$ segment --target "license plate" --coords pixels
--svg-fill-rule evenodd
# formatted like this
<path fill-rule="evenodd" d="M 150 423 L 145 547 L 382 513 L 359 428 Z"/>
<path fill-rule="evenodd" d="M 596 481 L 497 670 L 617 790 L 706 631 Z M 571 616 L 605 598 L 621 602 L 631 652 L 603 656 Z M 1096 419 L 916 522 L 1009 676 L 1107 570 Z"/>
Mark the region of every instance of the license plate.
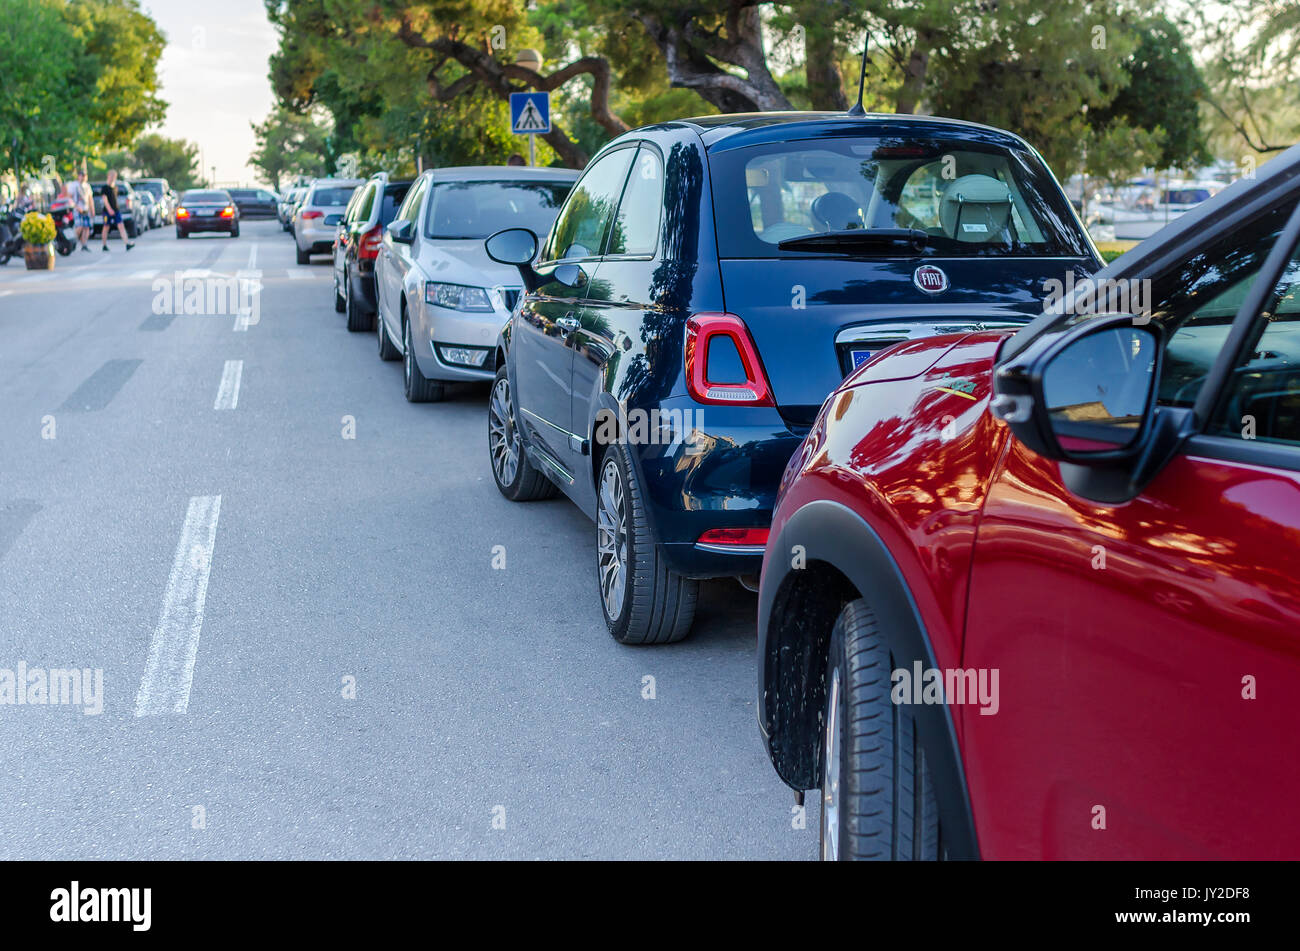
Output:
<path fill-rule="evenodd" d="M 860 367 L 872 357 L 875 351 L 857 348 L 849 350 L 854 371 Z"/>

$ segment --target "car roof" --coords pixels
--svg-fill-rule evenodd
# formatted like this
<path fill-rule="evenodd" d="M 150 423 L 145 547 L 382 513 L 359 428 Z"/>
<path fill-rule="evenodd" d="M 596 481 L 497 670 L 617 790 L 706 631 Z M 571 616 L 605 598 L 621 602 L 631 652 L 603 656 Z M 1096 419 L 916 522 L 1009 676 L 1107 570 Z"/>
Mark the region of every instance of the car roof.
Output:
<path fill-rule="evenodd" d="M 521 166 L 462 166 L 433 169 L 428 173 L 433 181 L 477 181 L 485 179 L 497 181 L 507 180 L 573 182 L 580 176 L 580 170 L 561 168 L 541 168 Z"/>
<path fill-rule="evenodd" d="M 999 139 L 1008 146 L 1025 147 L 1027 143 L 1017 135 L 988 125 L 945 117 L 870 113 L 863 116 L 850 116 L 842 112 L 787 111 L 712 115 L 674 120 L 634 130 L 632 134 L 658 128 L 692 128 L 699 134 L 706 148 L 711 149 L 726 142 L 728 146 L 833 135 L 853 132 L 866 135 L 895 134 L 902 132 L 967 136 L 984 140 Z"/>

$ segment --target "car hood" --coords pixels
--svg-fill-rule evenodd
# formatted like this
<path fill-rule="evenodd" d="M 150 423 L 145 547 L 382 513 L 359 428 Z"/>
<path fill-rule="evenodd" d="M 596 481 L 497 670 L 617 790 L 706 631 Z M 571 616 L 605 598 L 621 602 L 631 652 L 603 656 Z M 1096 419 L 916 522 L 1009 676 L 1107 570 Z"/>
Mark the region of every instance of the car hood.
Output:
<path fill-rule="evenodd" d="M 520 287 L 521 279 L 517 268 L 492 261 L 485 252 L 483 239 L 436 240 L 424 239 L 415 260 L 427 280 L 489 288 L 498 286 Z"/>

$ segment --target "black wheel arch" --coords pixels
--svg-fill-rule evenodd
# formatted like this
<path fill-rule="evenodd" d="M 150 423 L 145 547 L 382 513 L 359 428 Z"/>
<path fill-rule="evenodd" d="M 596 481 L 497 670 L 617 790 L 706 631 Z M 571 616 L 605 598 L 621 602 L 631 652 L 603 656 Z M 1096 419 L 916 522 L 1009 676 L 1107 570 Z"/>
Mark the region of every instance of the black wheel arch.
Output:
<path fill-rule="evenodd" d="M 758 718 L 771 761 L 782 780 L 795 789 L 808 790 L 820 785 L 821 717 L 825 701 L 825 669 L 831 630 L 844 605 L 860 596 L 870 605 L 887 633 L 892 654 L 902 666 L 919 660 L 926 669 L 939 667 L 917 606 L 891 553 L 871 526 L 847 506 L 830 500 L 816 500 L 800 508 L 785 522 L 778 537 L 771 540 L 759 602 Z M 944 849 L 950 858 L 979 858 L 979 852 L 967 784 L 950 707 L 945 704 L 918 705 L 915 716 L 937 788 Z M 793 567 L 797 554 L 803 567 Z"/>

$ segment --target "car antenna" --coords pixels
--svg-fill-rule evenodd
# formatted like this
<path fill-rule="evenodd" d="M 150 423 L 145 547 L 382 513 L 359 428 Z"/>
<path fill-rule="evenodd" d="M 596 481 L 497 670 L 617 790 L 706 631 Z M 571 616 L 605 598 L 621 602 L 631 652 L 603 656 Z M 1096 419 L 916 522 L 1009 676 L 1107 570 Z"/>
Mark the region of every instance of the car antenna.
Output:
<path fill-rule="evenodd" d="M 857 117 L 866 115 L 863 104 L 865 77 L 868 59 L 869 45 L 869 31 L 864 37 L 864 46 L 861 63 L 858 95 L 856 103 L 848 110 L 847 115 Z"/>

